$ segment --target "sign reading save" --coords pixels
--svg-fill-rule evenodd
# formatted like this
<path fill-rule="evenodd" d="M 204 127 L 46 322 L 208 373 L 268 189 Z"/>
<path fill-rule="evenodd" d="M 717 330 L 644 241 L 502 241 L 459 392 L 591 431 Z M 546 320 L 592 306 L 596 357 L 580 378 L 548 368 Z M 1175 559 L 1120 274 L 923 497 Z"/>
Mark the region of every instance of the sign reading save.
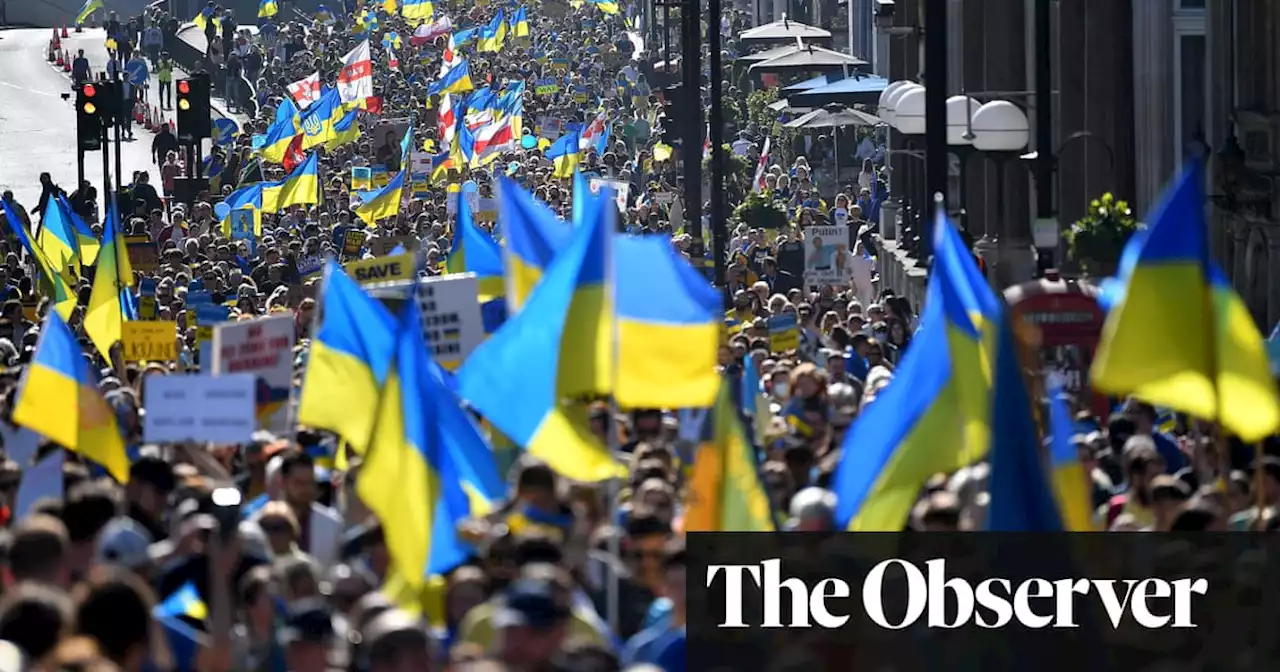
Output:
<path fill-rule="evenodd" d="M 359 284 L 363 285 L 413 279 L 415 271 L 415 260 L 413 254 L 403 254 L 350 262 L 345 265 L 346 270 Z"/>

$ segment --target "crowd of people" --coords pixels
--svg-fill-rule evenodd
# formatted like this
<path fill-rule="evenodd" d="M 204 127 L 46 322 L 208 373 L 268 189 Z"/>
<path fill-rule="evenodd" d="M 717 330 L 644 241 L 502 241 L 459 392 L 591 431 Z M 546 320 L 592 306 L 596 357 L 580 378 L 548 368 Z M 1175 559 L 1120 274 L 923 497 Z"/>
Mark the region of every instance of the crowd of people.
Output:
<path fill-rule="evenodd" d="M 201 370 L 201 337 L 187 297 L 206 292 L 237 321 L 284 313 L 296 317 L 295 390 L 305 376 L 322 282 L 306 260 L 371 258 L 383 238 L 423 255 L 425 275 L 448 274 L 459 184 L 471 182 L 481 203 L 493 197 L 500 175 L 516 181 L 566 220 L 573 220 L 574 187 L 546 151 L 568 128 L 585 128 L 602 116 L 610 131 L 583 151 L 577 170 L 627 191 L 619 203 L 618 227 L 631 234 L 667 237 L 695 268 L 710 270 L 688 231 L 678 154 L 664 141 L 663 74 L 633 9 L 606 2 L 528 2 L 525 31 L 512 28 L 504 46 L 483 51 L 450 38 L 518 5 L 438 2 L 429 20 L 405 20 L 406 2 L 339 3 L 309 18 L 281 0 L 268 17 L 239 17 L 211 1 L 198 14 L 206 55 L 189 70 L 210 72 L 219 91 L 248 122 L 218 136 L 202 168 L 210 189 L 183 199 L 176 182 L 193 159 L 165 128 L 153 139 L 153 166 L 121 181 L 116 207 L 126 234 L 154 244 L 154 263 L 133 266 L 135 286 L 151 288 L 155 318 L 183 324 L 174 361 L 141 364 L 103 356 L 84 327 L 95 270 L 86 263 L 71 286 L 69 324 L 129 447 L 128 480 L 119 484 L 92 461 L 28 430 L 13 418 L 22 382 L 41 344 L 41 325 L 60 300 L 48 292 L 29 240 L 63 193 L 46 174 L 39 203 L 21 204 L 5 193 L 0 343 L 4 462 L 0 467 L 0 562 L 5 580 L 0 605 L 0 670 L 19 658 L 38 669 L 262 671 L 486 669 L 555 670 L 685 669 L 685 529 L 692 415 L 681 409 L 591 409 L 592 431 L 619 435 L 617 458 L 629 471 L 616 488 L 572 482 L 527 454 L 505 462 L 508 497 L 498 509 L 461 527 L 475 552 L 413 610 L 386 589 L 394 574 L 383 528 L 357 496 L 358 462 L 334 465 L 344 445 L 331 433 L 300 426 L 232 446 L 143 443 L 144 383 L 148 378 Z M 865 137 L 857 176 L 814 175 L 826 144 L 799 142 L 760 158 L 769 129 L 755 126 L 736 87 L 726 95 L 728 152 L 753 168 L 717 193 L 731 213 L 750 199 L 763 199 L 782 212 L 781 226 L 736 216 L 722 245 L 729 254 L 721 372 L 734 380 L 758 380 L 764 406 L 749 419 L 764 492 L 780 528 L 829 532 L 840 524 L 832 481 L 852 425 L 886 387 L 920 327 L 917 306 L 878 281 L 873 226 L 886 192 L 875 135 Z M 1117 530 L 1270 529 L 1280 486 L 1280 461 L 1254 462 L 1252 448 L 1231 444 L 1229 489 L 1220 493 L 1205 479 L 1221 458 L 1190 424 L 1131 400 L 1104 419 L 1078 403 L 1074 442 L 1090 480 L 1099 528 Z M 292 86 L 316 72 L 331 87 L 347 54 L 366 38 L 371 43 L 374 89 L 358 116 L 360 139 L 319 150 L 318 202 L 262 215 L 261 230 L 248 238 L 230 236 L 217 204 L 248 185 L 287 178 L 292 169 L 263 159 L 261 141 L 296 97 Z M 401 134 L 409 127 L 412 155 L 449 152 L 438 132 L 441 95 L 431 89 L 450 47 L 466 52 L 475 89 L 523 82 L 523 128 L 494 161 L 440 172 L 407 189 L 397 214 L 371 225 L 357 215 L 352 176 L 364 168 L 399 169 Z M 977 530 L 986 511 L 987 463 L 928 480 L 900 528 L 929 531 Z M 106 21 L 122 63 L 139 47 L 171 83 L 170 47 L 191 17 L 172 16 L 160 2 L 140 16 Z M 60 497 L 19 504 L 38 469 L 62 453 Z M 93 186 L 84 183 L 66 202 L 101 237 L 106 219 Z M 731 59 L 748 18 L 732 9 L 719 21 Z M 813 229 L 846 226 L 832 262 L 811 263 L 826 252 Z M 479 208 L 480 228 L 501 240 L 503 223 Z M 231 518 L 218 493 L 228 487 L 241 495 Z M 366 234 L 355 253 L 346 248 L 354 230 Z M 814 269 L 839 277 L 814 282 Z"/>

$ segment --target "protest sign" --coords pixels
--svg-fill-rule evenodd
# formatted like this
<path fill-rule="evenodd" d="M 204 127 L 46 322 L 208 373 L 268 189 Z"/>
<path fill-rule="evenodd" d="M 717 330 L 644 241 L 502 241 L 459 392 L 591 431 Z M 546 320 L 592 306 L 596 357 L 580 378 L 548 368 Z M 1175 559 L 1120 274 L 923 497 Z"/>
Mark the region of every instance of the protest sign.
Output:
<path fill-rule="evenodd" d="M 292 349 L 295 340 L 293 315 L 285 314 L 217 325 L 214 329 L 212 346 L 213 362 L 212 370 L 215 375 L 249 373 L 255 375 L 255 416 L 258 427 L 282 434 L 288 432 L 288 414 L 293 372 Z"/>
<path fill-rule="evenodd" d="M 770 350 L 774 353 L 782 353 L 797 349 L 799 345 L 799 333 L 797 316 L 791 314 L 772 315 L 768 320 Z"/>
<path fill-rule="evenodd" d="M 143 320 L 155 320 L 158 316 L 158 307 L 156 295 L 158 280 L 154 278 L 142 278 L 139 283 L 139 301 L 138 306 L 139 314 L 139 318 Z"/>
<path fill-rule="evenodd" d="M 196 322 L 196 330 L 199 358 L 202 368 L 207 369 L 211 358 L 210 350 L 214 326 L 230 320 L 230 310 L 228 306 L 210 303 L 195 306 Z"/>
<path fill-rule="evenodd" d="M 805 234 L 808 248 L 806 256 L 804 279 L 808 286 L 843 285 L 849 281 L 851 274 L 848 249 L 849 231 L 848 226 L 807 227 Z"/>
<path fill-rule="evenodd" d="M 407 251 L 412 252 L 418 247 L 419 243 L 416 237 L 412 236 L 386 236 L 380 235 L 369 242 L 370 252 L 376 257 L 381 257 L 390 254 L 397 246 L 401 246 Z"/>
<path fill-rule="evenodd" d="M 350 229 L 346 231 L 343 246 L 343 254 L 350 256 L 359 254 L 368 235 L 365 231 Z"/>
<path fill-rule="evenodd" d="M 559 82 L 557 78 L 553 77 L 547 77 L 536 80 L 535 85 L 535 93 L 538 95 L 553 95 L 559 91 Z"/>
<path fill-rule="evenodd" d="M 297 269 L 299 276 L 305 280 L 320 274 L 324 267 L 324 257 L 320 255 L 303 255 L 298 258 Z"/>
<path fill-rule="evenodd" d="M 437 361 L 443 367 L 450 370 L 456 369 L 469 354 L 486 337 L 478 299 L 478 282 L 473 272 L 428 279 L 421 283 L 417 296 L 422 313 L 424 334 Z"/>
<path fill-rule="evenodd" d="M 349 262 L 345 266 L 347 273 L 362 285 L 413 279 L 415 272 L 415 256 L 410 253 Z"/>
<path fill-rule="evenodd" d="M 625 212 L 629 195 L 630 183 L 622 180 L 611 180 L 599 178 L 595 178 L 590 181 L 589 186 L 593 193 L 598 193 L 602 187 L 607 187 L 613 190 L 617 206 L 621 212 Z"/>
<path fill-rule="evenodd" d="M 142 235 L 124 237 L 128 258 L 131 266 L 134 271 L 151 274 L 159 267 L 159 256 L 156 243 L 150 240 L 149 236 Z"/>
<path fill-rule="evenodd" d="M 177 359 L 177 323 L 172 321 L 138 321 L 130 320 L 122 323 L 122 343 L 126 360 L 135 362 L 148 361 L 171 361 Z"/>
<path fill-rule="evenodd" d="M 191 441 L 207 441 L 222 444 L 235 444 L 249 441 L 256 428 L 254 412 L 255 400 L 255 378 L 251 373 L 218 376 L 206 375 L 158 376 L 149 378 L 144 393 L 144 404 L 148 411 L 144 418 L 143 437 L 147 443 L 160 443 Z"/>
<path fill-rule="evenodd" d="M 228 220 L 231 240 L 245 240 L 251 256 L 256 254 L 257 244 L 257 232 L 260 228 L 260 213 L 252 207 L 232 209 L 228 214 Z"/>
<path fill-rule="evenodd" d="M 579 103 L 586 103 L 588 99 L 588 94 L 589 88 L 585 85 L 575 85 L 573 92 L 573 101 Z"/>

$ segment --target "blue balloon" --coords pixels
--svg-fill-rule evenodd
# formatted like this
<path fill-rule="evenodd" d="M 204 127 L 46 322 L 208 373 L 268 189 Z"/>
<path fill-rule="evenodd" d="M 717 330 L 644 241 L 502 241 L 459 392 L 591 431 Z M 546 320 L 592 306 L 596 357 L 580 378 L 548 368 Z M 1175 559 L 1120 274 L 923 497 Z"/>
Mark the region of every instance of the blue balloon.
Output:
<path fill-rule="evenodd" d="M 536 148 L 537 144 L 537 138 L 531 135 L 526 134 L 521 137 L 521 144 L 522 148 L 527 149 L 532 149 Z"/>
<path fill-rule="evenodd" d="M 214 207 L 215 216 L 220 220 L 226 219 L 230 212 L 230 207 L 224 202 L 219 202 Z"/>

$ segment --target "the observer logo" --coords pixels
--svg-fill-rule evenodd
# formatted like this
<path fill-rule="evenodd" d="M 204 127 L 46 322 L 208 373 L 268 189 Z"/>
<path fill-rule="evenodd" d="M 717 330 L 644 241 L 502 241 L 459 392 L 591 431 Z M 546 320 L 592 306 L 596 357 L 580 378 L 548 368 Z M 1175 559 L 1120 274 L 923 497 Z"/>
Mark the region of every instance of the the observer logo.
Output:
<path fill-rule="evenodd" d="M 903 559 L 889 559 L 878 563 L 866 576 L 857 596 L 849 583 L 839 578 L 825 578 L 810 586 L 798 577 L 783 578 L 781 559 L 769 559 L 753 565 L 712 565 L 707 568 L 706 588 L 724 580 L 726 611 L 719 628 L 841 628 L 849 622 L 855 609 L 860 608 L 867 618 L 881 628 L 899 630 L 918 624 L 923 617 L 930 628 L 959 628 L 973 625 L 988 629 L 1002 628 L 1014 622 L 1028 628 L 1078 628 L 1077 599 L 1097 600 L 1114 629 L 1129 619 L 1146 629 L 1197 628 L 1192 618 L 1193 596 L 1207 594 L 1208 579 L 1098 579 L 1074 578 L 1051 580 L 1034 578 L 1017 582 L 1001 578 L 988 578 L 974 585 L 964 578 L 947 576 L 945 559 L 927 560 L 923 568 Z M 745 622 L 744 588 L 749 580 L 763 595 L 759 622 Z M 898 601 L 888 610 L 885 595 L 890 580 L 904 582 L 906 607 Z M 789 618 L 783 623 L 784 598 L 790 606 Z"/>

